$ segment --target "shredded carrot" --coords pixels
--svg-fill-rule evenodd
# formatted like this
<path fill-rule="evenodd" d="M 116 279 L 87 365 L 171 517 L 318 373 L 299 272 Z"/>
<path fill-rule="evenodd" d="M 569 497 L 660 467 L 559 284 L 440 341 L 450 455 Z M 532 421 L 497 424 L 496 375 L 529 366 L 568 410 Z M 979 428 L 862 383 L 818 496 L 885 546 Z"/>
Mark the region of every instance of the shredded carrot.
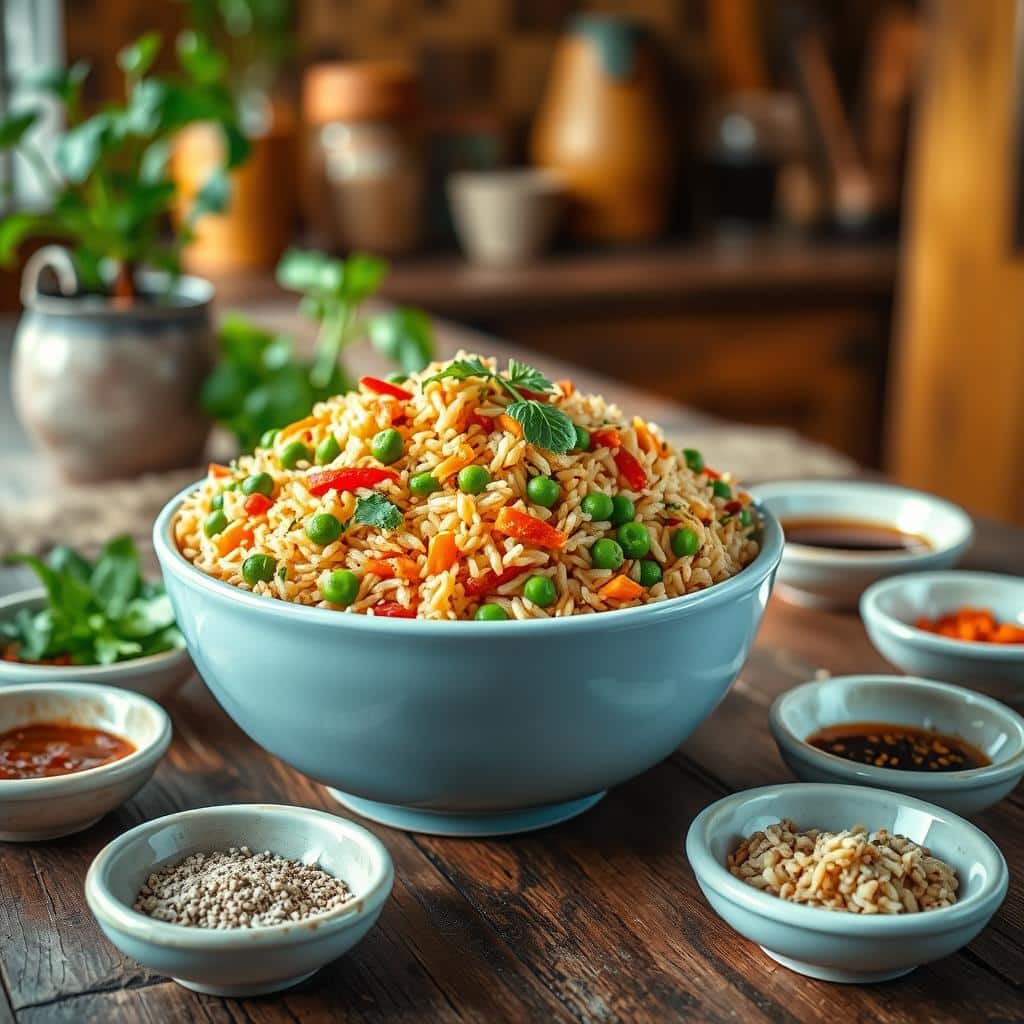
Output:
<path fill-rule="evenodd" d="M 549 549 L 562 548 L 568 539 L 568 535 L 544 521 L 506 505 L 500 510 L 495 522 L 495 529 L 506 534 L 538 547 Z"/>
<path fill-rule="evenodd" d="M 442 532 L 433 537 L 429 544 L 426 569 L 428 575 L 434 575 L 449 569 L 456 563 L 459 554 L 454 534 L 446 532 Z"/>
<path fill-rule="evenodd" d="M 625 575 L 620 574 L 614 577 L 599 588 L 598 592 L 600 596 L 606 599 L 621 601 L 633 600 L 643 595 L 643 587 Z"/>
<path fill-rule="evenodd" d="M 521 439 L 523 435 L 523 427 L 517 420 L 505 413 L 501 413 L 497 418 L 501 426 L 508 432 Z"/>
<path fill-rule="evenodd" d="M 453 475 L 466 466 L 473 462 L 474 456 L 472 449 L 467 444 L 462 444 L 457 452 L 447 457 L 431 471 L 437 480 L 443 480 Z"/>
<path fill-rule="evenodd" d="M 217 550 L 219 555 L 224 556 L 242 545 L 251 546 L 253 538 L 253 533 L 243 520 L 235 520 L 217 537 Z"/>
<path fill-rule="evenodd" d="M 209 475 L 214 478 L 224 478 L 232 475 L 232 471 L 229 467 L 219 464 L 210 462 L 208 470 Z"/>
<path fill-rule="evenodd" d="M 639 417 L 634 417 L 633 422 L 633 426 L 637 436 L 637 442 L 640 449 L 647 453 L 661 451 L 661 444 L 643 420 Z"/>
<path fill-rule="evenodd" d="M 320 424 L 326 421 L 323 416 L 311 415 L 294 422 L 281 429 L 275 441 L 275 445 L 288 438 Z"/>
<path fill-rule="evenodd" d="M 562 379 L 555 382 L 562 392 L 565 397 L 571 397 L 574 393 L 575 389 L 572 381 L 568 379 Z"/>
<path fill-rule="evenodd" d="M 1017 644 L 1024 643 L 1024 627 L 1009 622 L 999 623 L 990 610 L 967 607 L 962 607 L 933 620 L 926 617 L 919 617 L 914 624 L 917 628 L 953 639 L 974 642 L 985 642 L 1003 644 Z"/>

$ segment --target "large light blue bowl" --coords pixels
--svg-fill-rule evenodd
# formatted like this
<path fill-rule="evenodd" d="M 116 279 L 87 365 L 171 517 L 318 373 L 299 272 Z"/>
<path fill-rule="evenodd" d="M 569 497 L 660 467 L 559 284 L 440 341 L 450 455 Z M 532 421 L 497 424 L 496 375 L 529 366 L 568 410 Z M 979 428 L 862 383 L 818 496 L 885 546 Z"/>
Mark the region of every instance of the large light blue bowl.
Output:
<path fill-rule="evenodd" d="M 542 827 L 586 810 L 611 786 L 635 776 L 671 753 L 718 705 L 744 664 L 769 597 L 784 543 L 781 528 L 762 508 L 762 551 L 738 576 L 704 591 L 644 607 L 554 620 L 450 623 L 376 618 L 290 604 L 250 593 L 205 576 L 178 553 L 170 527 L 188 488 L 169 502 L 154 524 L 154 544 L 169 595 L 196 667 L 224 709 L 255 742 L 307 775 L 329 785 L 344 804 L 367 817 L 401 828 L 450 835 L 500 834 Z"/>

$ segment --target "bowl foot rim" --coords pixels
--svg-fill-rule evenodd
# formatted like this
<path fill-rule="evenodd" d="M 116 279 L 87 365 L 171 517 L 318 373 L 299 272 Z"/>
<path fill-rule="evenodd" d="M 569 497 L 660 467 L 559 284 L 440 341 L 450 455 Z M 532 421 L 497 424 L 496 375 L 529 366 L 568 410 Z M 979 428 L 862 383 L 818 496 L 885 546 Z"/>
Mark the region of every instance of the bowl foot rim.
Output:
<path fill-rule="evenodd" d="M 364 818 L 386 826 L 406 831 L 448 837 L 486 837 L 516 834 L 538 830 L 561 823 L 588 811 L 604 797 L 607 791 L 602 791 L 570 801 L 490 813 L 484 812 L 443 812 L 372 801 L 328 787 L 328 792 L 343 806 Z"/>
<path fill-rule="evenodd" d="M 823 981 L 847 984 L 868 984 L 888 981 L 902 977 L 915 970 L 915 966 L 886 971 L 857 971 L 814 964 L 788 957 L 760 946 L 764 953 L 777 963 L 799 974 Z"/>
<path fill-rule="evenodd" d="M 248 997 L 274 993 L 297 986 L 315 975 L 319 968 L 307 973 L 284 979 L 275 979 L 271 981 L 236 984 L 208 984 L 176 977 L 171 979 L 188 990 L 201 994 L 226 997 Z"/>

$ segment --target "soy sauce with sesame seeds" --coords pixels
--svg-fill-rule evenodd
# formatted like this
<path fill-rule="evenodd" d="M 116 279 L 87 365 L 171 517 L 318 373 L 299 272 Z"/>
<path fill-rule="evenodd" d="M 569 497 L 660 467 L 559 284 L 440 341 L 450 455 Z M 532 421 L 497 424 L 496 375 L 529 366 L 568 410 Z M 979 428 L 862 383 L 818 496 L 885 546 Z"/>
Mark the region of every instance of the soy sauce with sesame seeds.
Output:
<path fill-rule="evenodd" d="M 808 736 L 805 742 L 824 752 L 856 763 L 904 771 L 939 772 L 963 771 L 988 766 L 992 762 L 981 750 L 959 737 L 922 728 L 879 722 L 853 722 L 826 727 Z"/>

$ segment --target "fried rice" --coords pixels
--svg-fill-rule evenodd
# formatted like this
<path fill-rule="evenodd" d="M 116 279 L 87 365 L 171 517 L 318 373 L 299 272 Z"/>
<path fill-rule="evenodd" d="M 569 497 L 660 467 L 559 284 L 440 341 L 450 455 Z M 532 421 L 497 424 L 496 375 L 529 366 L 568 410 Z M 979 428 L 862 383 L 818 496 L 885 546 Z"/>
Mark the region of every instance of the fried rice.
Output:
<path fill-rule="evenodd" d="M 748 496 L 736 489 L 729 475 L 703 466 L 699 453 L 670 446 L 656 425 L 625 416 L 600 396 L 580 394 L 565 380 L 534 399 L 553 404 L 590 435 L 588 449 L 557 454 L 525 440 L 522 425 L 504 413 L 511 399 L 498 382 L 477 377 L 426 381 L 449 364 L 435 364 L 396 387 L 365 377 L 358 390 L 318 403 L 311 416 L 280 431 L 270 444 L 226 466 L 211 466 L 207 479 L 185 499 L 173 527 L 179 551 L 201 571 L 221 581 L 266 596 L 310 606 L 342 609 L 323 596 L 338 569 L 355 574 L 343 609 L 347 612 L 441 620 L 471 619 L 484 604 L 502 609 L 490 617 L 524 619 L 566 616 L 643 605 L 699 591 L 732 577 L 757 556 L 757 525 Z M 622 524 L 595 520 L 584 509 L 584 498 L 593 492 L 630 499 L 634 521 L 646 527 L 650 549 L 641 557 L 625 557 L 618 568 L 597 568 L 590 550 L 602 537 L 615 541 Z M 401 454 L 385 467 L 392 475 L 367 486 L 324 487 L 324 479 L 346 480 L 340 470 L 383 468 L 372 452 L 372 438 L 389 427 L 401 435 Z M 386 526 L 357 521 L 357 507 L 376 492 L 375 504 L 397 509 Z M 557 486 L 557 498 L 548 508 L 531 500 L 526 487 L 533 476 L 549 477 Z M 460 490 L 458 471 L 467 466 L 485 467 L 490 479 L 478 494 Z M 312 518 L 332 515 L 342 530 L 337 538 L 321 544 L 310 538 Z M 436 491 L 417 494 L 409 481 L 426 472 L 436 477 Z M 262 473 L 264 496 L 244 482 Z M 337 455 L 318 465 L 315 453 L 333 456 L 329 435 L 337 441 Z M 552 587 L 528 583 L 536 576 L 547 577 Z M 551 598 L 546 605 L 530 599 L 529 594 Z"/>

